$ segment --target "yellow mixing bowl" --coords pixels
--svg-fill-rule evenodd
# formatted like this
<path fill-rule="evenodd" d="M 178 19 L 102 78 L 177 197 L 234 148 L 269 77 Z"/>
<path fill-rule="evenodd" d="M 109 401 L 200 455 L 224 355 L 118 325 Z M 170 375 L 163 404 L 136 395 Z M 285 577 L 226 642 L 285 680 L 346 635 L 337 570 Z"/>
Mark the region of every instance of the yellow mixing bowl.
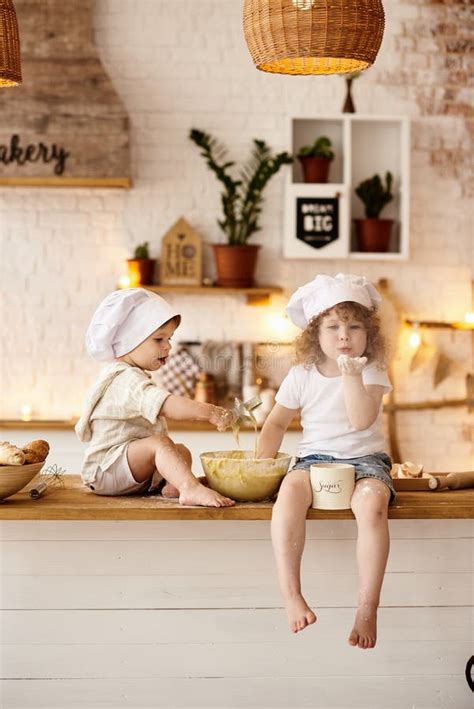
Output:
<path fill-rule="evenodd" d="M 256 502 L 271 498 L 276 494 L 283 478 L 287 473 L 292 457 L 285 453 L 278 453 L 275 459 L 253 459 L 253 452 L 233 450 L 234 451 L 223 451 L 205 452 L 200 455 L 202 467 L 212 489 L 237 501 L 250 502 Z"/>

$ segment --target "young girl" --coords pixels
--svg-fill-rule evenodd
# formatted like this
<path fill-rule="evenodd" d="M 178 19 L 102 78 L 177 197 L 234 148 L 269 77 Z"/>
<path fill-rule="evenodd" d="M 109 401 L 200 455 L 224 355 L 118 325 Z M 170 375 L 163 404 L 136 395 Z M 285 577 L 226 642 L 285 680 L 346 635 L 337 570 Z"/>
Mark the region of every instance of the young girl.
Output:
<path fill-rule="evenodd" d="M 169 497 L 178 496 L 182 505 L 231 506 L 234 502 L 201 484 L 191 471 L 191 454 L 185 446 L 174 443 L 168 435 L 165 416 L 176 420 L 197 420 L 210 421 L 220 431 L 225 429 L 231 421 L 231 412 L 219 407 L 172 395 L 155 384 L 149 372 L 158 370 L 166 361 L 171 348 L 170 341 L 182 317 L 161 297 L 142 288 L 114 291 L 102 301 L 94 314 L 86 335 L 86 346 L 89 353 L 95 360 L 113 362 L 101 375 L 89 395 L 82 416 L 75 427 L 79 440 L 89 442 L 82 471 L 83 480 L 92 491 L 100 495 L 121 495 L 148 490 L 152 481 L 165 480 L 162 495 Z"/>
<path fill-rule="evenodd" d="M 301 593 L 300 566 L 305 540 L 305 518 L 312 501 L 309 471 L 312 464 L 319 462 L 342 462 L 354 465 L 356 484 L 351 503 L 358 527 L 357 556 L 359 575 L 359 600 L 354 625 L 349 636 L 349 644 L 365 649 L 374 647 L 376 640 L 376 616 L 389 548 L 387 509 L 395 494 L 390 475 L 391 459 L 383 452 L 382 415 L 382 395 L 392 388 L 383 367 L 385 349 L 375 308 L 381 299 L 375 288 L 363 277 L 339 274 L 334 278 L 322 274 L 295 292 L 288 303 L 287 312 L 291 320 L 305 332 L 296 340 L 297 365 L 291 369 L 277 393 L 275 406 L 267 419 L 260 436 L 258 457 L 275 457 L 291 419 L 300 411 L 303 434 L 295 465 L 283 481 L 272 515 L 272 538 L 279 580 L 291 630 L 296 633 L 317 620 Z"/>

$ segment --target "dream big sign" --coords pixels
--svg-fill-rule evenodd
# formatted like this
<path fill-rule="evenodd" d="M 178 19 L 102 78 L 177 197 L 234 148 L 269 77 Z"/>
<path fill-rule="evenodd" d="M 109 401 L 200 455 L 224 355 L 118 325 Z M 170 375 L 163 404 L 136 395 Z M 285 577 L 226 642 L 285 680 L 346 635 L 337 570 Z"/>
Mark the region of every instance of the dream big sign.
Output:
<path fill-rule="evenodd" d="M 312 247 L 318 249 L 325 246 L 335 240 L 339 237 L 339 203 L 338 198 L 320 197 L 297 197 L 296 202 L 297 218 L 296 222 L 297 230 L 297 238 Z"/>

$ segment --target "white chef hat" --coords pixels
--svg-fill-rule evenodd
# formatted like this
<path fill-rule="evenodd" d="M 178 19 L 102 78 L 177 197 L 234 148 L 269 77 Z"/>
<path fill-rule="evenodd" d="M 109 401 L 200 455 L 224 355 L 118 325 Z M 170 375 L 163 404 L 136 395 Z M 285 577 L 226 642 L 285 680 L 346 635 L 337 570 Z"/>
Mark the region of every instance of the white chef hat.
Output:
<path fill-rule="evenodd" d="M 318 275 L 315 279 L 301 287 L 292 295 L 286 308 L 286 312 L 293 323 L 304 330 L 311 319 L 316 316 L 339 303 L 349 301 L 358 303 L 370 309 L 377 307 L 381 301 L 381 297 L 375 288 L 365 277 L 341 273 L 333 277 L 326 275 Z"/>
<path fill-rule="evenodd" d="M 112 292 L 100 303 L 93 316 L 86 333 L 86 349 L 91 357 L 100 361 L 109 361 L 126 354 L 135 348 L 161 326 L 174 317 L 181 317 L 174 307 L 157 294 L 140 288 L 132 288 Z"/>

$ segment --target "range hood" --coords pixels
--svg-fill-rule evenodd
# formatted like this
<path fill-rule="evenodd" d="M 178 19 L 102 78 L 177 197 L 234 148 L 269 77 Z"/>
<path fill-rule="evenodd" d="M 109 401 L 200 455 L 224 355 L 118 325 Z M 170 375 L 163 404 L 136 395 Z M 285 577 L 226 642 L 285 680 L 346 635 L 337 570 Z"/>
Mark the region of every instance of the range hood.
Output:
<path fill-rule="evenodd" d="M 23 85 L 0 90 L 0 185 L 103 186 L 130 187 L 129 120 L 124 106 L 103 66 L 93 43 L 92 20 L 93 0 L 14 0 L 20 33 Z"/>

